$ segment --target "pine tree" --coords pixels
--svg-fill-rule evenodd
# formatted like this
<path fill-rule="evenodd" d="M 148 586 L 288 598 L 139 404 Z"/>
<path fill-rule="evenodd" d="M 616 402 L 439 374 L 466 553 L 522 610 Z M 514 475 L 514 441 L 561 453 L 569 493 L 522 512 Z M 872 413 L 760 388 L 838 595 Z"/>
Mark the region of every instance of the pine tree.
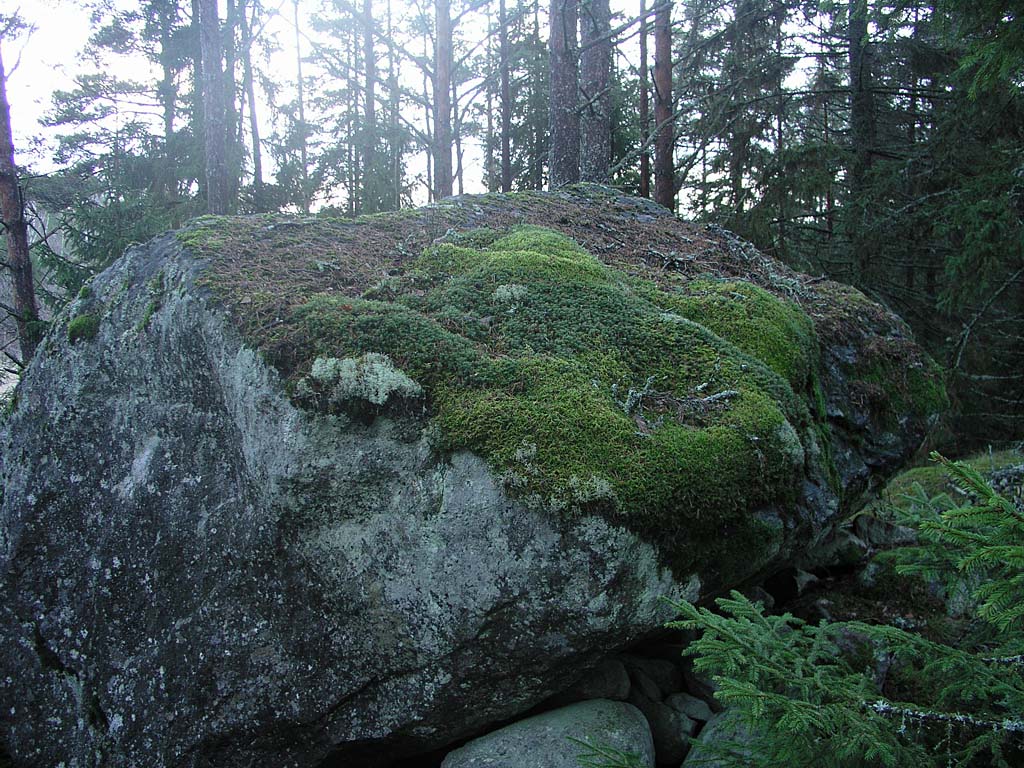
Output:
<path fill-rule="evenodd" d="M 966 766 L 982 764 L 1009 768 L 1024 757 L 1024 589 L 1024 511 L 994 491 L 972 467 L 935 456 L 970 500 L 957 506 L 946 497 L 930 499 L 920 493 L 915 506 L 903 518 L 919 531 L 921 544 L 898 554 L 901 573 L 950 578 L 972 594 L 978 617 L 987 624 L 988 632 L 967 647 L 947 645 L 897 627 L 850 621 L 811 625 L 789 614 L 773 616 L 737 592 L 716 601 L 717 611 L 682 602 L 676 605 L 683 618 L 669 626 L 702 633 L 687 649 L 697 671 L 711 674 L 718 687 L 716 697 L 740 714 L 754 736 L 741 757 L 724 746 L 721 764 L 753 766 L 798 765 Z M 881 660 L 902 679 L 882 687 Z"/>

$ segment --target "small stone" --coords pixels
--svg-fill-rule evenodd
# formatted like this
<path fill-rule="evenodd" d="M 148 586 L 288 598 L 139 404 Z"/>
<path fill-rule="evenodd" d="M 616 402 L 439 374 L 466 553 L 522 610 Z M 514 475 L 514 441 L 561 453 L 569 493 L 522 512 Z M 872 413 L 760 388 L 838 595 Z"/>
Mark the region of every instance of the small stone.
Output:
<path fill-rule="evenodd" d="M 678 664 L 662 658 L 650 658 L 631 655 L 623 655 L 620 657 L 636 683 L 641 674 L 656 686 L 657 694 L 653 695 L 645 691 L 645 695 L 653 699 L 660 700 L 673 693 L 683 690 L 683 678 Z"/>
<path fill-rule="evenodd" d="M 635 754 L 644 768 L 654 768 L 655 751 L 648 722 L 637 708 L 627 703 L 602 700 L 590 700 L 554 710 L 517 722 L 473 740 L 447 755 L 442 763 L 442 768 L 562 768 L 580 768 L 578 758 L 586 749 L 572 739 Z"/>
<path fill-rule="evenodd" d="M 692 719 L 704 722 L 709 721 L 715 716 L 709 705 L 704 700 L 690 694 L 684 693 L 676 693 L 671 695 L 666 699 L 665 703 L 670 707 Z"/>
<path fill-rule="evenodd" d="M 631 690 L 629 702 L 638 708 L 643 714 L 650 726 L 658 764 L 678 764 L 689 751 L 690 737 L 696 730 L 696 724 L 688 717 L 660 701 L 653 701 L 636 690 Z"/>

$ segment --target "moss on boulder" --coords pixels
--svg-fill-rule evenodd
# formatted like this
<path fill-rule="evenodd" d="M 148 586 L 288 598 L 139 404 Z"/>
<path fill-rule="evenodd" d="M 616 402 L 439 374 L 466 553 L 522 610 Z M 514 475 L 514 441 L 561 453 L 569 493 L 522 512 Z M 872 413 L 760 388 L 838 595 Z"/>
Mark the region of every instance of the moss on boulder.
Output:
<path fill-rule="evenodd" d="M 235 311 L 242 327 L 290 383 L 295 398 L 307 407 L 323 407 L 325 398 L 309 397 L 318 359 L 352 367 L 377 354 L 419 387 L 438 449 L 481 454 L 518 497 L 565 513 L 598 512 L 661 544 L 677 569 L 731 570 L 718 551 L 723 538 L 748 541 L 747 561 L 769 555 L 785 522 L 778 512 L 794 505 L 806 480 L 839 492 L 854 471 L 834 465 L 833 426 L 822 381 L 837 374 L 824 365 L 822 352 L 836 337 L 856 352 L 843 372 L 853 374 L 852 392 L 882 428 L 919 430 L 943 403 L 941 378 L 912 342 L 876 332 L 893 317 L 855 292 L 828 284 L 812 288 L 805 279 L 756 253 L 727 233 L 697 229 L 601 188 L 581 187 L 562 195 L 471 196 L 412 213 L 357 219 L 254 217 L 246 219 L 203 217 L 179 235 L 184 244 L 212 261 L 206 281 Z M 893 406 L 876 407 L 869 386 L 876 379 L 891 382 Z M 683 251 L 688 246 L 716 256 L 704 263 Z M 911 364 L 892 363 L 910 348 Z M 855 491 L 867 472 L 860 464 Z M 866 327 L 859 312 L 879 327 Z"/>

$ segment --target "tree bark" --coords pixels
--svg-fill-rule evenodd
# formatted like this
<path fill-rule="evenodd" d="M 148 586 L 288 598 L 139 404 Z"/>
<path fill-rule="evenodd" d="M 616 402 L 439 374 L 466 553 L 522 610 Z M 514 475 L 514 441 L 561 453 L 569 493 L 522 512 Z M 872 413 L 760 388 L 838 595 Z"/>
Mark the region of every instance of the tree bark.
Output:
<path fill-rule="evenodd" d="M 374 44 L 374 23 L 372 0 L 364 0 L 362 17 L 363 27 L 364 90 L 363 161 L 363 199 L 362 212 L 367 213 L 375 213 L 381 209 L 382 197 L 382 186 L 378 171 L 377 150 L 376 83 L 377 77 L 376 56 Z"/>
<path fill-rule="evenodd" d="M 28 242 L 28 225 L 24 213 L 24 205 L 15 164 L 10 112 L 6 89 L 7 76 L 0 51 L 0 215 L 7 235 L 8 253 L 7 265 L 12 279 L 15 316 L 22 361 L 26 366 L 32 357 L 38 344 L 38 314 Z"/>
<path fill-rule="evenodd" d="M 388 45 L 388 61 L 389 119 L 390 190 L 389 197 L 391 210 L 397 210 L 401 207 L 402 187 L 402 144 L 399 126 L 400 95 L 395 58 L 394 45 Z M 392 9 L 391 0 L 387 1 L 387 35 L 389 41 L 393 40 L 392 15 Z"/>
<path fill-rule="evenodd" d="M 295 33 L 297 80 L 298 134 L 299 132 L 301 172 L 300 206 L 304 214 L 309 214 L 311 204 L 309 182 L 307 131 L 305 116 L 304 83 L 302 68 L 301 33 L 299 11 L 299 0 L 294 0 L 293 7 L 293 14 Z"/>
<path fill-rule="evenodd" d="M 253 199 L 255 211 L 262 212 L 266 207 L 266 196 L 263 177 L 262 154 L 261 141 L 256 106 L 254 80 L 251 55 L 252 39 L 252 22 L 247 15 L 246 4 L 247 0 L 240 0 L 239 11 L 241 17 L 243 84 L 249 106 L 249 117 L 253 170 Z"/>
<path fill-rule="evenodd" d="M 157 9 L 160 39 L 160 53 L 161 79 L 157 87 L 158 97 L 161 105 L 163 128 L 163 154 L 159 176 L 156 184 L 159 196 L 173 209 L 177 196 L 177 160 L 175 150 L 174 123 L 177 105 L 177 89 L 175 81 L 174 53 L 172 49 L 172 37 L 177 8 L 171 4 L 166 4 Z M 178 224 L 176 215 L 173 220 Z"/>
<path fill-rule="evenodd" d="M 222 102 L 224 106 L 224 116 L 225 146 L 227 162 L 227 202 L 229 213 L 237 212 L 238 193 L 241 183 L 243 158 L 240 140 L 241 129 L 240 118 L 237 106 L 235 73 L 236 65 L 236 52 L 235 30 L 238 23 L 236 0 L 227 0 L 226 6 L 227 14 L 224 27 L 222 48 L 224 57 Z"/>
<path fill-rule="evenodd" d="M 641 20 L 639 45 L 640 49 L 640 100 L 639 109 L 640 131 L 640 140 L 642 145 L 647 141 L 650 130 L 649 97 L 650 87 L 649 81 L 648 32 L 648 25 L 646 0 L 641 0 L 640 12 Z M 640 154 L 640 174 L 639 191 L 640 197 L 650 198 L 650 180 L 651 176 L 650 159 L 650 152 L 645 147 Z"/>
<path fill-rule="evenodd" d="M 581 179 L 586 181 L 604 184 L 608 183 L 611 160 L 611 105 L 610 82 L 613 49 L 610 34 L 610 12 L 608 0 L 585 0 L 580 25 L 583 50 L 581 64 L 581 81 L 584 107 L 581 119 Z"/>
<path fill-rule="evenodd" d="M 435 43 L 433 91 L 434 115 L 433 147 L 434 161 L 434 199 L 438 200 L 453 195 L 451 98 L 452 79 L 452 23 L 450 13 L 450 0 L 436 0 L 435 9 Z"/>
<path fill-rule="evenodd" d="M 506 0 L 499 0 L 499 10 L 500 104 L 500 153 L 501 175 L 500 188 L 502 192 L 511 192 L 512 183 L 511 144 L 511 124 L 512 104 L 511 100 L 509 35 Z"/>
<path fill-rule="evenodd" d="M 657 10 L 655 18 L 655 60 L 654 75 L 655 97 L 655 122 L 658 130 L 655 146 L 655 201 L 670 210 L 674 210 L 675 202 L 674 155 L 674 133 L 672 119 L 672 72 L 671 49 L 671 2 L 665 2 Z"/>
<path fill-rule="evenodd" d="M 202 66 L 202 86 L 204 121 L 204 136 L 207 212 L 213 214 L 226 214 L 229 208 L 229 193 L 226 128 L 222 63 L 222 46 L 216 0 L 199 0 L 200 43 Z"/>
<path fill-rule="evenodd" d="M 867 0 L 849 0 L 849 74 L 851 97 L 850 133 L 851 149 L 849 172 L 851 209 L 854 215 L 852 225 L 854 265 L 856 278 L 862 285 L 874 261 L 872 239 L 868 234 L 870 223 L 865 199 L 868 174 L 872 163 L 872 151 L 876 141 L 876 119 L 872 77 L 872 53 L 868 38 L 868 11 Z"/>
<path fill-rule="evenodd" d="M 578 12 L 578 0 L 551 0 L 549 50 L 550 93 L 549 106 L 550 134 L 549 188 L 554 189 L 567 184 L 578 182 L 580 178 L 580 119 L 578 109 L 579 84 L 578 79 L 578 62 L 579 52 L 577 40 Z"/>
<path fill-rule="evenodd" d="M 204 85 L 202 58 L 200 0 L 190 0 L 191 10 L 191 22 L 189 31 L 192 66 L 192 93 L 191 97 L 192 115 L 191 127 L 193 151 L 199 159 L 201 164 L 197 177 L 200 199 L 205 199 L 207 195 L 206 159 L 205 144 Z"/>

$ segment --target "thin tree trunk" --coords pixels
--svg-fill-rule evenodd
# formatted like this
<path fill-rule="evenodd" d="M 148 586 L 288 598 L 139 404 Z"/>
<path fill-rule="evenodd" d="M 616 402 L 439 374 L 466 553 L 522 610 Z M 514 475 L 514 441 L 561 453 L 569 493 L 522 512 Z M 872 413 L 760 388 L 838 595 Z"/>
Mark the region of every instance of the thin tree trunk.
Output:
<path fill-rule="evenodd" d="M 304 90 L 304 81 L 302 67 L 301 32 L 299 14 L 299 0 L 294 0 L 293 7 L 293 14 L 295 33 L 297 79 L 298 121 L 298 129 L 300 145 L 301 179 L 300 206 L 304 214 L 309 214 L 311 204 L 309 184 L 308 163 L 307 127 L 305 117 Z"/>
<path fill-rule="evenodd" d="M 161 79 L 158 85 L 158 95 L 161 106 L 163 127 L 163 154 L 157 187 L 159 195 L 175 213 L 174 203 L 177 196 L 176 171 L 174 124 L 177 102 L 172 46 L 172 29 L 177 8 L 166 4 L 160 11 L 160 49 Z M 175 226 L 179 223 L 175 216 L 174 221 Z"/>
<path fill-rule="evenodd" d="M 199 0 L 204 119 L 205 123 L 204 136 L 205 140 L 207 212 L 213 214 L 223 214 L 229 211 L 229 190 L 226 131 L 222 61 L 222 44 L 216 0 Z"/>
<path fill-rule="evenodd" d="M 240 0 L 239 9 L 241 20 L 242 45 L 243 83 L 249 107 L 249 123 L 251 138 L 253 170 L 253 188 L 254 208 L 258 213 L 265 209 L 266 196 L 263 177 L 262 152 L 259 126 L 256 109 L 255 89 L 251 54 L 252 42 L 252 21 L 247 17 L 246 4 L 247 0 Z"/>
<path fill-rule="evenodd" d="M 553 189 L 580 180 L 580 116 L 577 108 L 579 91 L 577 30 L 578 24 L 578 0 L 551 0 L 549 50 L 550 94 L 549 103 L 550 137 L 549 185 Z"/>
<path fill-rule="evenodd" d="M 191 19 L 190 38 L 192 66 L 192 139 L 195 153 L 200 159 L 201 166 L 197 180 L 200 198 L 204 200 L 207 196 L 206 156 L 205 145 L 204 85 L 202 58 L 202 44 L 200 0 L 191 0 Z"/>
<path fill-rule="evenodd" d="M 512 184 L 511 145 L 511 117 L 512 109 L 510 84 L 509 35 L 506 0 L 499 0 L 499 16 L 500 96 L 501 120 L 500 118 L 501 192 L 510 192 Z"/>
<path fill-rule="evenodd" d="M 458 195 L 464 195 L 463 157 L 462 132 L 462 120 L 459 108 L 457 88 L 453 78 L 452 85 L 452 97 L 451 101 L 453 116 L 453 137 L 455 152 L 455 166 L 454 177 L 457 182 Z"/>
<path fill-rule="evenodd" d="M 439 200 L 453 194 L 452 145 L 452 104 L 451 100 L 452 78 L 452 23 L 450 13 L 450 0 L 435 0 L 435 44 L 433 93 L 434 97 L 434 199 Z"/>
<path fill-rule="evenodd" d="M 875 143 L 875 108 L 872 87 L 872 55 L 868 41 L 868 15 L 867 0 L 849 0 L 849 73 L 851 96 L 850 130 L 851 154 L 849 171 L 850 185 L 850 205 L 854 216 L 852 227 L 855 278 L 862 286 L 872 266 L 874 248 L 869 234 L 870 224 L 866 198 L 867 177 L 872 163 L 872 149 Z"/>
<path fill-rule="evenodd" d="M 431 151 L 426 153 L 427 166 L 426 170 L 428 201 L 436 201 L 433 170 L 434 166 L 434 152 L 433 115 L 437 105 L 431 101 L 432 89 L 432 76 L 425 67 L 423 73 L 423 99 L 426 106 L 424 113 L 424 134 L 427 139 L 427 145 Z M 429 55 L 427 35 L 423 39 L 424 48 L 423 59 L 427 60 Z"/>
<path fill-rule="evenodd" d="M 372 6 L 372 0 L 363 0 L 363 50 L 365 81 L 363 160 L 363 213 L 373 213 L 381 210 L 382 192 L 377 166 L 376 149 L 378 137 L 376 111 L 376 81 L 377 77 L 376 56 L 374 45 L 374 22 Z"/>
<path fill-rule="evenodd" d="M 611 107 L 610 80 L 612 60 L 612 41 L 610 35 L 610 12 L 608 0 L 584 0 L 580 25 L 583 50 L 581 65 L 581 81 L 584 103 L 583 114 L 580 121 L 581 135 L 581 162 L 580 177 L 585 181 L 604 184 L 608 182 L 611 159 Z"/>
<path fill-rule="evenodd" d="M 0 215 L 7 234 L 8 254 L 7 265 L 12 278 L 15 316 L 22 361 L 26 366 L 32 357 L 38 344 L 38 311 L 35 294 L 28 240 L 28 225 L 24 213 L 24 205 L 14 161 L 14 151 L 10 112 L 6 89 L 7 77 L 2 57 L 0 52 Z"/>
<path fill-rule="evenodd" d="M 241 183 L 242 167 L 242 157 L 241 146 L 238 140 L 240 119 L 236 104 L 236 86 L 235 75 L 236 57 L 235 30 L 237 22 L 236 0 L 227 0 L 226 6 L 227 14 L 223 32 L 224 69 L 223 74 L 223 92 L 225 143 L 227 163 L 227 173 L 228 207 L 231 212 L 237 211 L 238 191 Z"/>
<path fill-rule="evenodd" d="M 487 10 L 487 23 L 488 35 L 487 39 L 486 108 L 486 134 L 485 145 L 486 149 L 485 176 L 486 187 L 488 192 L 496 192 L 499 185 L 499 176 L 496 166 L 496 141 L 493 114 L 495 94 L 494 81 L 494 32 L 490 6 L 488 3 Z"/>
<path fill-rule="evenodd" d="M 785 42 L 783 34 L 784 12 L 781 6 L 776 11 L 775 28 L 776 56 L 778 64 L 778 72 L 775 85 L 776 91 L 775 161 L 778 168 L 776 181 L 777 197 L 777 211 L 778 231 L 776 245 L 776 256 L 782 258 L 786 255 L 787 221 L 787 191 L 783 182 L 785 178 L 786 149 L 784 132 L 786 100 L 784 85 L 784 69 L 782 65 L 785 53 Z"/>
<path fill-rule="evenodd" d="M 655 21 L 655 63 L 654 74 L 655 96 L 655 120 L 658 130 L 655 147 L 655 201 L 670 210 L 674 210 L 675 187 L 673 150 L 674 146 L 674 133 L 672 121 L 672 72 L 671 49 L 671 3 L 666 1 L 656 12 Z"/>
<path fill-rule="evenodd" d="M 640 102 L 639 106 L 640 136 L 641 145 L 647 142 L 650 130 L 649 100 L 650 96 L 648 49 L 648 24 L 646 4 L 646 0 L 641 0 L 640 12 L 641 20 L 639 45 L 640 49 Z M 645 147 L 640 154 L 640 182 L 639 189 L 640 197 L 650 198 L 650 179 L 651 175 L 649 150 Z"/>
<path fill-rule="evenodd" d="M 359 115 L 359 100 L 355 75 L 360 71 L 360 58 L 361 42 L 358 29 L 355 8 L 353 8 L 351 32 L 349 39 L 350 54 L 348 100 L 348 130 L 347 143 L 349 156 L 348 193 L 350 215 L 356 216 L 361 213 L 362 196 L 360 144 Z"/>
<path fill-rule="evenodd" d="M 390 108 L 389 119 L 390 139 L 389 143 L 391 170 L 391 210 L 398 210 L 401 206 L 402 180 L 402 147 L 399 129 L 399 116 L 400 100 L 396 66 L 393 45 L 388 45 L 388 80 Z M 387 1 L 387 33 L 389 41 L 393 40 L 392 15 L 392 9 L 391 0 Z"/>

